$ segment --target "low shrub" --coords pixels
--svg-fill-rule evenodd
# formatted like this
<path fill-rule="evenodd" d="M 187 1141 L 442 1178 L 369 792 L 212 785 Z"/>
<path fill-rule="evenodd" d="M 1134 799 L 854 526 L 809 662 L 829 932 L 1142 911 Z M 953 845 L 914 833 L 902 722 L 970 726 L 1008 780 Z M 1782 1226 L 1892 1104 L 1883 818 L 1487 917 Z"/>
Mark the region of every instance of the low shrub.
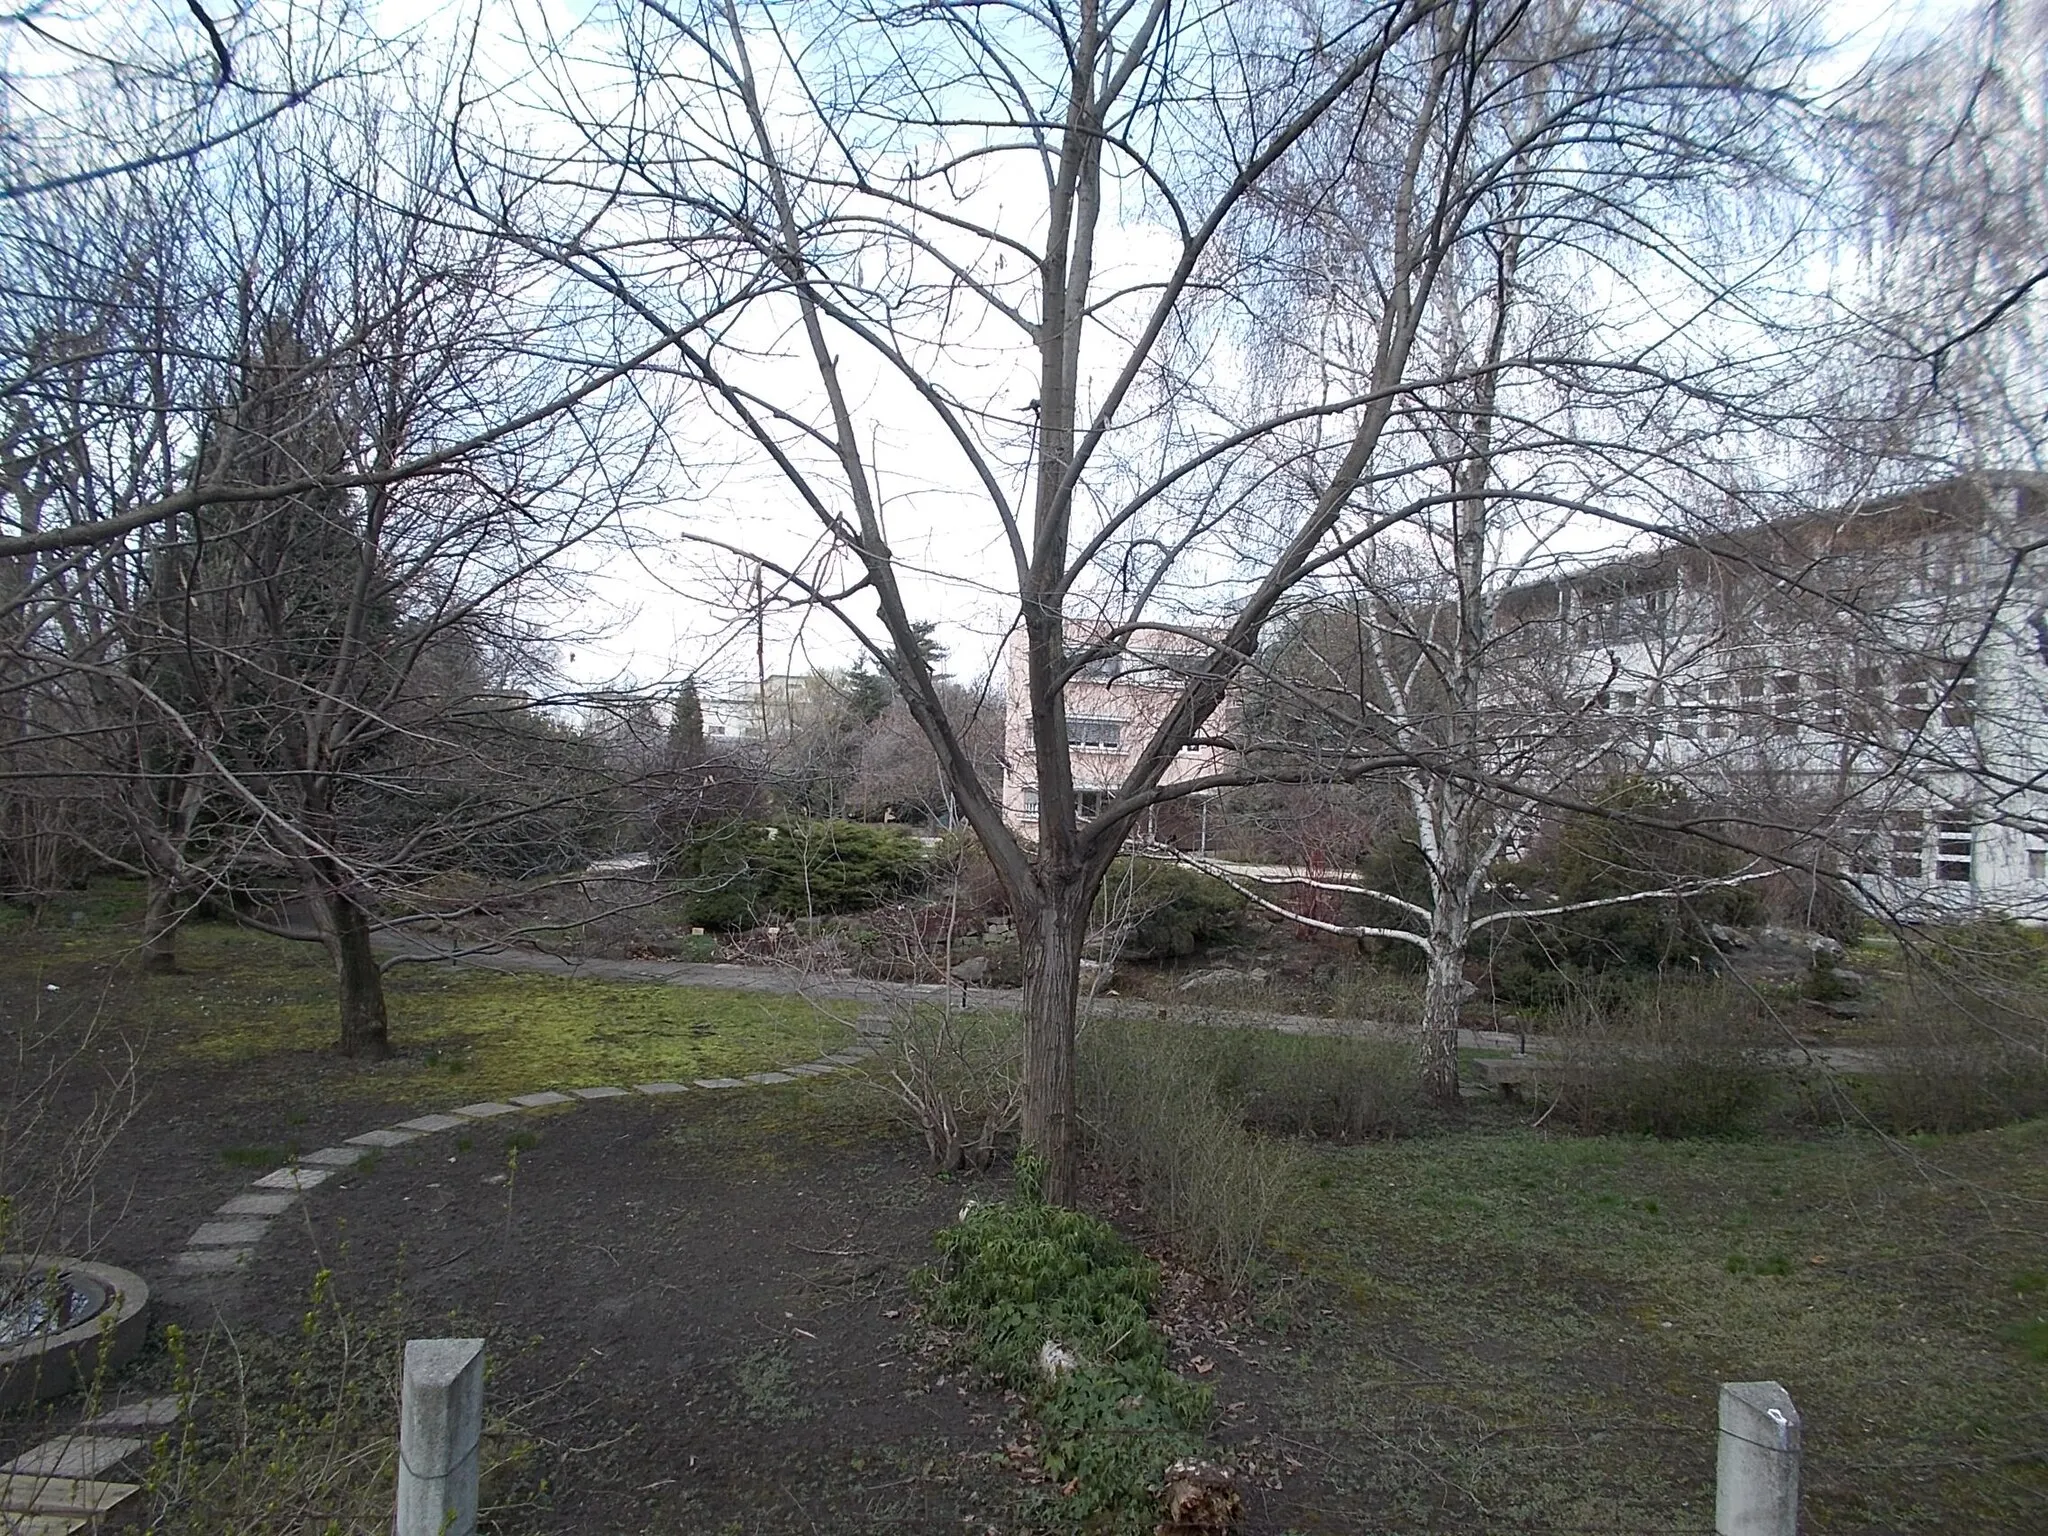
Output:
<path fill-rule="evenodd" d="M 1304 1137 L 1350 1143 L 1409 1135 L 1423 1128 L 1429 1116 L 1420 1088 L 1415 1049 L 1398 1043 L 1288 1034 L 1271 1031 L 1218 1031 L 1215 1055 L 1218 1089 L 1226 1101 L 1238 1103 L 1244 1125 L 1269 1136 Z"/>
<path fill-rule="evenodd" d="M 1078 1089 L 1094 1152 L 1106 1165 L 1140 1185 L 1153 1212 L 1165 1222 L 1196 1264 L 1234 1290 L 1248 1281 L 1261 1251 L 1296 1199 L 1303 1153 L 1287 1142 L 1259 1136 L 1247 1128 L 1239 1105 L 1224 1093 L 1219 1052 L 1228 1042 L 1226 1032 L 1106 1021 L 1093 1024 L 1080 1043 Z"/>
<path fill-rule="evenodd" d="M 1016 1017 L 965 1012 L 943 1005 L 911 1003 L 896 1012 L 881 1066 L 881 1080 L 895 1107 L 922 1135 L 935 1171 L 986 1170 L 1013 1135 L 1021 1112 L 1021 1031 Z"/>
<path fill-rule="evenodd" d="M 822 916 L 868 909 L 913 889 L 924 874 L 923 846 L 898 828 L 839 821 L 736 821 L 698 827 L 673 856 L 670 867 L 689 883 L 688 912 L 692 923 L 723 930 L 744 928 L 769 919 Z"/>
<path fill-rule="evenodd" d="M 1139 1531 L 1152 1526 L 1155 1487 L 1170 1461 L 1198 1451 L 1213 1410 L 1211 1393 L 1170 1370 L 1165 1337 L 1150 1315 L 1159 1287 L 1158 1270 L 1098 1218 L 1038 1200 L 1027 1168 L 1015 1202 L 970 1205 L 957 1224 L 938 1233 L 939 1269 L 925 1278 L 928 1319 L 958 1332 L 968 1363 L 993 1382 L 1027 1394 L 1028 1411 L 1041 1432 L 1040 1465 L 1067 1498 L 1062 1512 L 1093 1531 Z M 1050 1341 L 1071 1353 L 1072 1367 L 1048 1373 L 1040 1367 L 1041 1352 Z"/>
<path fill-rule="evenodd" d="M 1951 1133 L 1988 1129 L 2048 1114 L 2048 1052 L 2014 1043 L 1993 1042 L 1972 1045 L 1955 1043 L 1897 1047 L 1890 1053 L 1889 1069 L 1855 1078 L 1850 1090 L 1857 1107 L 1875 1127 L 1895 1133 Z"/>
<path fill-rule="evenodd" d="M 1714 955 L 1707 931 L 1712 924 L 1744 925 L 1761 911 L 1756 893 L 1745 885 L 1708 889 L 1688 900 L 1620 901 L 1551 917 L 1501 925 L 1489 957 L 1495 995 L 1526 1006 L 1574 1005 L 1595 979 L 1615 975 L 1652 980 L 1701 974 Z M 1502 885 L 1550 904 L 1608 901 L 1685 882 L 1704 882 L 1733 874 L 1736 862 L 1726 850 L 1630 818 L 1681 823 L 1690 809 L 1682 794 L 1641 779 L 1623 777 L 1606 786 L 1600 798 L 1605 815 L 1567 815 L 1548 830 L 1528 859 L 1495 872 Z"/>
<path fill-rule="evenodd" d="M 145 1484 L 148 1529 L 159 1536 L 213 1536 L 222 1532 L 303 1532 L 310 1536 L 375 1536 L 390 1531 L 397 1448 L 396 1390 L 408 1328 L 399 1299 L 364 1312 L 339 1301 L 326 1271 L 319 1272 L 296 1334 L 189 1335 L 175 1324 L 166 1332 L 172 1388 L 181 1405 L 181 1423 L 157 1441 Z M 492 1405 L 481 1450 L 480 1500 L 487 1529 L 511 1527 L 529 1514 L 539 1486 L 538 1447 Z M 208 1405 L 205 1414 L 192 1414 L 195 1400 Z"/>
<path fill-rule="evenodd" d="M 1407 1024 L 1419 1019 L 1424 998 L 1420 976 L 1378 964 L 1343 966 L 1334 973 L 1328 985 L 1331 1012 L 1338 1017 L 1389 1024 Z"/>
<path fill-rule="evenodd" d="M 1567 1015 L 1557 1020 L 1557 1075 L 1545 1088 L 1553 1122 L 1590 1133 L 1624 1133 L 1676 1139 L 1734 1136 L 1751 1131 L 1776 1096 L 1777 1074 L 1770 1052 L 1774 1039 L 1752 1000 L 1728 987 L 1669 985 L 1646 994 L 1636 1007 L 1618 1013 Z"/>
<path fill-rule="evenodd" d="M 1120 931 L 1120 953 L 1128 958 L 1150 960 L 1178 959 L 1235 936 L 1246 899 L 1224 882 L 1185 867 L 1156 860 L 1125 858 L 1115 863 L 1098 896 L 1094 918 L 1099 928 Z"/>
<path fill-rule="evenodd" d="M 1926 927 L 1907 934 L 1897 953 L 1897 969 L 1888 969 L 1866 1029 L 1885 1044 L 1880 1068 L 1853 1079 L 1850 1089 L 1856 1111 L 1880 1128 L 1895 1132 L 1955 1132 L 1990 1128 L 2048 1113 L 2048 937 L 2007 921 L 1987 921 Z"/>

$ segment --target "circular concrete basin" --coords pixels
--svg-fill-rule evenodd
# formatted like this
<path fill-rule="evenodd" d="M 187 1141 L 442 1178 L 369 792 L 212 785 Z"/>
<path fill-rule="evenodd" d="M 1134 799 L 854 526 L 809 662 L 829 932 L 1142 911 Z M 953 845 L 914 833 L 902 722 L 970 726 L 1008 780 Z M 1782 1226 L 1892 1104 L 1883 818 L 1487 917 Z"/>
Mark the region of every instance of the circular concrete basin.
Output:
<path fill-rule="evenodd" d="M 0 1255 L 0 1410 L 67 1393 L 90 1383 L 97 1374 L 117 1371 L 138 1353 L 145 1335 L 149 1290 L 139 1276 L 123 1269 L 74 1258 Z"/>

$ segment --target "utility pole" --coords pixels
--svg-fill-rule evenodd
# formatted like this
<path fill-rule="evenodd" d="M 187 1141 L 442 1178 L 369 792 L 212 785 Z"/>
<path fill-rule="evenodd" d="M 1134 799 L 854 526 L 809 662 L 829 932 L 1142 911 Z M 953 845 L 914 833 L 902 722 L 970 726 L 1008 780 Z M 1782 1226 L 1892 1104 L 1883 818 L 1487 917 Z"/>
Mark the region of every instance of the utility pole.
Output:
<path fill-rule="evenodd" d="M 757 676 L 757 697 L 760 714 L 761 736 L 765 747 L 770 738 L 768 697 L 766 689 L 765 642 L 765 612 L 763 574 L 762 566 L 757 563 L 754 579 L 753 605 L 755 612 Z"/>

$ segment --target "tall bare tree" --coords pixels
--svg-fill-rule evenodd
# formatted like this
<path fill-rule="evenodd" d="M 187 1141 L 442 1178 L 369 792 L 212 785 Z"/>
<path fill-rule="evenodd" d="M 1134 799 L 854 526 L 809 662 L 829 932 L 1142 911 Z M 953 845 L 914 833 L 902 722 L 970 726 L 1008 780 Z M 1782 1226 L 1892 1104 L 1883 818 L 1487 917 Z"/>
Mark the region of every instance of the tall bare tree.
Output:
<path fill-rule="evenodd" d="M 494 151 L 561 199 L 552 225 L 523 230 L 651 334 L 675 338 L 664 378 L 706 414 L 705 449 L 786 512 L 758 539 L 729 522 L 678 526 L 698 547 L 743 548 L 785 585 L 840 616 L 891 673 L 1017 911 L 1025 958 L 1025 1134 L 1060 1199 L 1073 1191 L 1073 1053 L 1079 967 L 1094 893 L 1134 821 L 1161 803 L 1243 780 L 1235 768 L 1170 780 L 1292 592 L 1426 506 L 1397 488 L 1437 451 L 1397 426 L 1415 396 L 1510 365 L 1604 393 L 1582 434 L 1619 451 L 1632 398 L 1646 430 L 1683 395 L 1628 380 L 1716 395 L 1762 390 L 1768 342 L 1756 317 L 1793 252 L 1728 242 L 1736 202 L 1763 228 L 1771 146 L 1797 124 L 1798 40 L 1771 24 L 1707 6 L 1384 0 L 1362 6 L 1192 10 L 1168 4 L 775 8 L 649 1 L 605 8 L 572 40 L 529 29 L 524 82 L 561 126 Z M 914 639 L 950 590 L 1023 638 L 1032 757 L 1016 764 L 1042 807 L 1032 839 L 1004 821 L 1000 792 L 960 738 Z M 1077 672 L 1163 632 L 1200 641 L 1176 701 L 1094 816 L 1078 817 L 1064 689 Z M 1424 343 L 1464 292 L 1448 276 L 1495 262 L 1504 209 L 1516 209 L 1524 241 L 1562 253 L 1547 299 L 1588 323 L 1514 334 L 1498 358 L 1451 359 Z M 1272 339 L 1319 277 L 1336 272 L 1349 287 L 1346 346 L 1282 358 Z M 1691 494 L 1668 483 L 1636 505 L 1646 520 Z M 1559 504 L 1596 499 L 1581 475 L 1548 492 Z"/>

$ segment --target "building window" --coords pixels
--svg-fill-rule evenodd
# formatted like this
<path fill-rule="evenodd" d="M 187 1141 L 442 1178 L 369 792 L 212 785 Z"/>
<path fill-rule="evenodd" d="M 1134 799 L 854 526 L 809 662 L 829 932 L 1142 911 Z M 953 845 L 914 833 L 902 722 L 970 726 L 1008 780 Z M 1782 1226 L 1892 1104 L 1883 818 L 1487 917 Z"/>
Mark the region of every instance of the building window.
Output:
<path fill-rule="evenodd" d="M 1843 729 L 1844 721 L 1841 686 L 1838 678 L 1831 674 L 1815 678 L 1815 694 L 1811 717 L 1820 729 L 1829 733 L 1838 733 Z"/>
<path fill-rule="evenodd" d="M 1730 737 L 1735 731 L 1730 718 L 1731 685 L 1725 680 L 1715 680 L 1708 685 L 1709 700 L 1707 733 L 1708 739 L 1720 739 Z"/>
<path fill-rule="evenodd" d="M 2027 848 L 2027 875 L 2029 880 L 2037 882 L 2048 881 L 2048 845 Z"/>
<path fill-rule="evenodd" d="M 1069 743 L 1076 749 L 1099 750 L 1120 750 L 1123 720 L 1102 717 L 1070 716 L 1068 720 Z"/>
<path fill-rule="evenodd" d="M 1942 724 L 1947 728 L 1965 729 L 1973 726 L 1976 718 L 1977 680 L 1966 673 L 1955 678 L 1942 702 L 1941 713 Z"/>
<path fill-rule="evenodd" d="M 1925 834 L 1922 819 L 1916 814 L 1900 819 L 1894 826 L 1890 838 L 1891 849 L 1890 874 L 1898 879 L 1921 880 L 1926 879 L 1925 856 Z"/>
<path fill-rule="evenodd" d="M 1581 599 L 1579 613 L 1581 638 L 1586 640 L 1623 641 L 1647 638 L 1665 633 L 1675 608 L 1675 591 L 1667 586 L 1644 591 L 1615 593 Z"/>
<path fill-rule="evenodd" d="M 1074 792 L 1076 823 L 1094 818 L 1109 800 L 1111 792 L 1100 789 L 1076 788 Z M 1025 785 L 1022 792 L 1023 804 L 1022 815 L 1028 819 L 1039 819 L 1041 815 L 1041 798 L 1039 788 Z"/>
<path fill-rule="evenodd" d="M 1940 881 L 1954 883 L 1970 883 L 1972 879 L 1974 837 L 1972 825 L 1967 819 L 1943 818 L 1938 825 L 1936 845 L 1936 863 L 1937 877 Z"/>
<path fill-rule="evenodd" d="M 1774 698 L 1774 711 L 1772 726 L 1774 733 L 1781 736 L 1797 735 L 1800 723 L 1800 677 L 1793 673 L 1780 673 L 1773 678 Z"/>
<path fill-rule="evenodd" d="M 1689 686 L 1678 690 L 1677 733 L 1683 740 L 1695 740 L 1699 733 L 1700 721 L 1703 712 L 1698 700 L 1696 691 Z"/>
<path fill-rule="evenodd" d="M 1742 719 L 1741 729 L 1749 733 L 1760 733 L 1765 727 L 1764 708 L 1766 681 L 1762 676 L 1746 675 L 1739 680 Z"/>

